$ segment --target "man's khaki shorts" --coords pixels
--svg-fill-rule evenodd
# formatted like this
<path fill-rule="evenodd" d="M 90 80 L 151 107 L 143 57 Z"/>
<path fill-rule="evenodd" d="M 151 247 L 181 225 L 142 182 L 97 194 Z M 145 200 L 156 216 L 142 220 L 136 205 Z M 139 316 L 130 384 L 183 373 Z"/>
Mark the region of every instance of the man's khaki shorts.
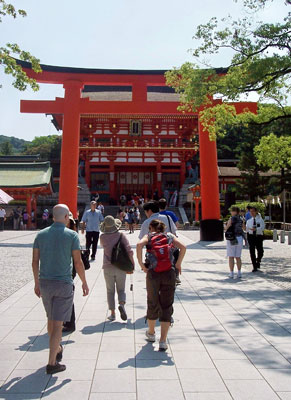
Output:
<path fill-rule="evenodd" d="M 48 320 L 61 321 L 69 321 L 71 317 L 74 293 L 73 288 L 73 284 L 55 280 L 40 279 L 40 291 L 42 299 L 47 316 Z"/>

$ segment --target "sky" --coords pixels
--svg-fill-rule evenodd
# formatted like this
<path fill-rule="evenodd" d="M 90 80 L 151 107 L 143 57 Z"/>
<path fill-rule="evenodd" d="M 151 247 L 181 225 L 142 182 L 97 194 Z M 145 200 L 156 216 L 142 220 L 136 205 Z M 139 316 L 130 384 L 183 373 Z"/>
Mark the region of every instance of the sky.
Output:
<path fill-rule="evenodd" d="M 174 66 L 178 67 L 186 61 L 195 61 L 188 50 L 196 44 L 192 38 L 198 25 L 207 22 L 213 16 L 220 18 L 229 14 L 237 18 L 242 15 L 241 0 L 236 3 L 232 0 L 82 0 L 52 0 L 48 1 L 32 0 L 10 0 L 16 7 L 25 9 L 28 15 L 24 18 L 20 17 L 16 19 L 5 17 L 0 25 L 0 46 L 8 42 L 18 44 L 22 49 L 30 52 L 44 64 L 63 66 L 96 68 L 155 69 L 170 69 Z M 31 140 L 36 136 L 50 135 L 58 133 L 50 121 L 52 117 L 38 114 L 20 114 L 20 99 L 48 100 L 64 96 L 63 88 L 59 85 L 42 84 L 39 91 L 35 93 L 29 89 L 22 93 L 11 86 L 12 78 L 2 72 L 4 68 L 0 69 L 0 135 L 13 136 L 27 140 Z M 260 17 L 265 21 L 272 21 L 286 15 L 287 9 L 281 0 L 273 0 Z M 226 66 L 231 56 L 230 52 L 225 52 L 209 60 L 217 67 Z"/>

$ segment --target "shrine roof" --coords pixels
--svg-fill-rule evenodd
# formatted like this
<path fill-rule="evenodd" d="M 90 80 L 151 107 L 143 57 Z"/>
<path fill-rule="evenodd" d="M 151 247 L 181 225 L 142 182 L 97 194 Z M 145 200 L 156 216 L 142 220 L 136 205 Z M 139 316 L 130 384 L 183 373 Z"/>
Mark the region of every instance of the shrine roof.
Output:
<path fill-rule="evenodd" d="M 236 167 L 222 166 L 218 166 L 218 173 L 220 177 L 241 177 L 244 172 L 239 170 L 240 169 Z M 271 171 L 264 172 L 260 172 L 260 176 L 264 176 L 268 177 L 280 175 L 280 173 L 273 171 L 269 170 Z"/>
<path fill-rule="evenodd" d="M 52 169 L 50 166 L 50 162 L 19 163 L 4 163 L 0 162 L 0 187 L 7 188 L 30 188 L 46 186 L 50 186 L 52 177 Z"/>
<path fill-rule="evenodd" d="M 43 71 L 49 72 L 70 73 L 74 74 L 78 73 L 83 74 L 101 74 L 134 75 L 163 75 L 169 70 L 165 69 L 109 69 L 89 68 L 73 67 L 57 66 L 42 64 L 40 64 Z M 24 61 L 20 60 L 16 60 L 18 65 L 20 65 L 24 68 L 31 69 L 31 63 Z M 220 73 L 222 74 L 227 72 L 227 68 L 215 68 L 216 73 Z"/>

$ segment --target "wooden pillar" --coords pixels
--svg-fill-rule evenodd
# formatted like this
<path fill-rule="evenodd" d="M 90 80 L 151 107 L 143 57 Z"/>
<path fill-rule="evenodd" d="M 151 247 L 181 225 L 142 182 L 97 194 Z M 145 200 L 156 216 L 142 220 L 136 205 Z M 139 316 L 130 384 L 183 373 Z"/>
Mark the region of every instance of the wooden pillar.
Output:
<path fill-rule="evenodd" d="M 85 180 L 87 185 L 89 189 L 91 188 L 91 184 L 90 169 L 90 159 L 89 155 L 86 155 L 85 162 Z"/>
<path fill-rule="evenodd" d="M 200 166 L 201 188 L 202 221 L 200 227 L 200 239 L 207 241 L 216 241 L 223 240 L 223 224 L 220 218 L 219 186 L 218 177 L 217 152 L 216 145 L 216 141 L 210 141 L 208 132 L 203 130 L 200 120 L 198 122 L 199 131 L 200 153 Z"/>
<path fill-rule="evenodd" d="M 77 218 L 78 171 L 79 157 L 80 125 L 80 102 L 81 90 L 83 86 L 81 81 L 69 81 L 64 82 L 65 93 L 64 104 L 63 127 L 60 176 L 59 203 L 66 204 L 69 208 L 75 218 Z"/>
<path fill-rule="evenodd" d="M 186 168 L 185 159 L 183 158 L 181 158 L 180 176 L 180 189 L 181 189 L 185 181 Z"/>
<path fill-rule="evenodd" d="M 112 157 L 108 157 L 109 161 L 110 159 L 109 177 L 109 197 L 114 199 L 116 196 L 116 186 L 115 175 L 114 166 L 114 162 L 115 156 L 113 160 Z"/>
<path fill-rule="evenodd" d="M 200 200 L 195 200 L 195 221 L 199 221 L 199 204 Z"/>
<path fill-rule="evenodd" d="M 31 193 L 27 194 L 26 203 L 26 209 L 29 216 L 28 222 L 28 226 L 27 226 L 29 230 L 31 227 L 31 209 L 32 211 L 31 204 L 31 194 L 29 194 Z"/>

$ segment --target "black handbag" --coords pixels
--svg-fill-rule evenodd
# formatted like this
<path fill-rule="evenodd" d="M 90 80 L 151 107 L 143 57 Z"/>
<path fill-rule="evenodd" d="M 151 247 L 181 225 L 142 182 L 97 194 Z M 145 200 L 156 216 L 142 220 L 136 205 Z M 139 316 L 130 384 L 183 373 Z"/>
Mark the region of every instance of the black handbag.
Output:
<path fill-rule="evenodd" d="M 225 239 L 228 240 L 232 241 L 235 240 L 235 236 L 233 226 L 231 226 L 226 230 L 225 235 Z"/>
<path fill-rule="evenodd" d="M 81 258 L 83 262 L 85 270 L 91 269 L 90 268 L 90 264 L 89 259 L 90 251 L 88 250 L 81 250 Z"/>
<path fill-rule="evenodd" d="M 111 259 L 111 264 L 123 271 L 131 273 L 134 271 L 134 266 L 130 258 L 124 245 L 121 240 L 122 238 L 122 232 L 118 241 L 114 246 L 112 250 Z"/>

